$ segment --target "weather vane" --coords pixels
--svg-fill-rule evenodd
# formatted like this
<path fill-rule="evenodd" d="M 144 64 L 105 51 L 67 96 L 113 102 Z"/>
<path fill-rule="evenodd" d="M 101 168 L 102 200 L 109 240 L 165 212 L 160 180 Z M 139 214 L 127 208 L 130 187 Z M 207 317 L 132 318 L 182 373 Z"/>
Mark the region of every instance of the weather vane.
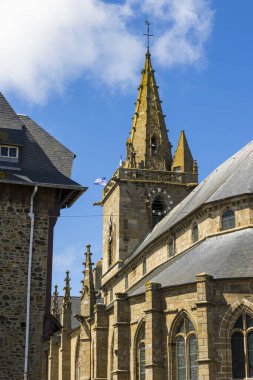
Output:
<path fill-rule="evenodd" d="M 150 41 L 150 37 L 155 36 L 151 34 L 150 33 L 150 24 L 149 20 L 144 21 L 146 22 L 147 26 L 147 33 L 143 34 L 143 35 L 147 36 L 147 49 L 149 53 Z"/>

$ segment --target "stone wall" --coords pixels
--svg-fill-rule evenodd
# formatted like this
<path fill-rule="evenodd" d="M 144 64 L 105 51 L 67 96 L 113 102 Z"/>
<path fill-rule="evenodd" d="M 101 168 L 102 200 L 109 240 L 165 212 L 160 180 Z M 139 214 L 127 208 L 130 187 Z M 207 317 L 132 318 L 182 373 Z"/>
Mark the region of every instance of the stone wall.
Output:
<path fill-rule="evenodd" d="M 95 319 L 92 325 L 92 339 L 94 343 L 94 354 L 97 359 L 96 364 L 99 368 L 103 362 L 104 372 L 100 372 L 100 379 L 134 380 L 136 371 L 136 343 L 138 332 L 143 323 L 145 324 L 146 366 L 146 380 L 176 380 L 175 332 L 178 321 L 185 316 L 193 323 L 198 344 L 198 378 L 202 380 L 227 380 L 232 378 L 231 355 L 231 327 L 241 311 L 244 310 L 253 315 L 252 279 L 238 279 L 216 280 L 204 273 L 196 276 L 196 283 L 161 289 L 158 284 L 147 283 L 145 294 L 129 298 L 125 294 L 117 293 L 112 307 L 107 309 L 101 305 L 99 312 L 104 316 L 103 323 L 98 323 L 103 319 L 96 319 L 97 310 L 95 313 Z M 100 355 L 101 349 L 104 345 L 108 346 L 107 355 L 107 364 L 105 364 L 105 355 Z M 103 331 L 103 339 L 97 340 L 98 331 Z M 104 324 L 106 319 L 108 324 Z M 99 378 L 95 376 L 91 379 Z"/>
<path fill-rule="evenodd" d="M 30 210 L 30 199 L 34 188 L 26 186 L 5 185 L 1 183 L 0 202 L 0 316 L 0 379 L 20 380 L 23 376 L 24 368 L 25 334 L 26 326 L 26 300 L 30 226 L 31 222 L 28 214 Z M 49 223 L 48 210 L 56 207 L 56 190 L 39 188 L 34 200 L 35 223 L 34 230 L 33 256 L 32 269 L 31 292 L 30 334 L 29 367 L 29 379 L 37 380 L 41 369 L 41 355 L 45 355 L 42 344 L 43 320 L 45 310 L 47 274 L 48 230 Z"/>
<path fill-rule="evenodd" d="M 103 238 L 103 276 L 102 283 L 104 283 L 114 276 L 121 264 L 152 229 L 152 204 L 155 198 L 159 196 L 163 203 L 164 207 L 163 217 L 182 200 L 188 195 L 192 188 L 181 184 L 165 183 L 159 183 L 132 181 L 119 183 L 108 197 L 104 203 Z M 113 263 L 109 269 L 108 262 L 109 220 L 110 215 L 113 223 L 112 241 Z"/>

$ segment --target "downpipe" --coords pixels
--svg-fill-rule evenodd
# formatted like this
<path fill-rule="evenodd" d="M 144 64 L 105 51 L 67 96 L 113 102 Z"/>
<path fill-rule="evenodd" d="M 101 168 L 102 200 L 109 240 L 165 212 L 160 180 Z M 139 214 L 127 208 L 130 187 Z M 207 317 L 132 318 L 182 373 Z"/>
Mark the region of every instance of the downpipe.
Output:
<path fill-rule="evenodd" d="M 35 215 L 34 214 L 34 198 L 38 190 L 38 186 L 35 186 L 33 192 L 31 196 L 30 205 L 30 211 L 28 215 L 29 216 L 31 221 L 30 232 L 29 254 L 28 263 L 28 274 L 27 285 L 27 289 L 26 316 L 26 324 L 25 347 L 25 352 L 24 373 L 24 380 L 28 380 L 28 376 L 29 354 L 29 350 L 30 320 L 30 307 L 31 285 L 32 264 L 33 246 L 34 224 Z"/>

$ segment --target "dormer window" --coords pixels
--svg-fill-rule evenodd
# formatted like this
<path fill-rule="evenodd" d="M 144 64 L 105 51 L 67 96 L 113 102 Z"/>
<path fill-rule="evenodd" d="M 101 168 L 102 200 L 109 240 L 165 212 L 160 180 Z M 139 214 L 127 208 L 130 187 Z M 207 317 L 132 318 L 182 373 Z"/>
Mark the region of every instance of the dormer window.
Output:
<path fill-rule="evenodd" d="M 0 148 L 0 158 L 7 159 L 17 159 L 18 157 L 18 147 L 9 146 L 5 145 L 1 145 Z"/>

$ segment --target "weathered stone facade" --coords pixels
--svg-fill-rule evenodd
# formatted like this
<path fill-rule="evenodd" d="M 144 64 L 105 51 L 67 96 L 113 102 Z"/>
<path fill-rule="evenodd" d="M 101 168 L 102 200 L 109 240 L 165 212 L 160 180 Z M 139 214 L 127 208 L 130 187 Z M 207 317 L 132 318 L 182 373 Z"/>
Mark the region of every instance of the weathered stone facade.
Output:
<path fill-rule="evenodd" d="M 105 187 L 101 204 L 104 210 L 102 275 L 100 281 L 98 276 L 101 266 L 100 260 L 92 277 L 90 245 L 87 247 L 83 286 L 79 303 L 80 312 L 74 318 L 80 322 L 66 336 L 69 342 L 68 362 L 71 368 L 66 377 L 49 372 L 48 380 L 226 380 L 253 378 L 253 360 L 250 355 L 253 350 L 253 278 L 252 274 L 253 262 L 253 188 L 249 173 L 253 167 L 253 141 L 214 171 L 197 187 L 197 163 L 193 159 L 183 131 L 173 161 L 170 152 L 171 146 L 165 134 L 165 126 L 149 54 L 147 53 L 130 138 L 127 142 L 127 159 Z M 49 353 L 52 367 L 53 360 L 60 352 L 60 347 L 52 338 Z M 62 374 L 62 363 L 57 363 L 58 374 Z M 58 336 L 65 335 L 64 330 Z M 159 139 L 159 150 L 156 144 Z"/>
<path fill-rule="evenodd" d="M 0 222 L 1 228 L 0 232 L 1 250 L 0 264 L 1 292 L 1 302 L 0 306 L 1 314 L 0 366 L 2 379 L 20 379 L 23 373 L 24 361 L 24 351 L 26 320 L 26 300 L 29 239 L 31 222 L 28 215 L 30 211 L 30 200 L 34 187 L 27 187 L 8 185 L 1 185 L 0 206 Z M 43 319 L 45 313 L 47 278 L 47 265 L 49 218 L 49 211 L 57 207 L 57 191 L 50 189 L 39 189 L 34 201 L 35 223 L 33 250 L 33 259 L 31 293 L 30 356 L 30 372 L 33 379 L 40 369 L 42 350 Z"/>

